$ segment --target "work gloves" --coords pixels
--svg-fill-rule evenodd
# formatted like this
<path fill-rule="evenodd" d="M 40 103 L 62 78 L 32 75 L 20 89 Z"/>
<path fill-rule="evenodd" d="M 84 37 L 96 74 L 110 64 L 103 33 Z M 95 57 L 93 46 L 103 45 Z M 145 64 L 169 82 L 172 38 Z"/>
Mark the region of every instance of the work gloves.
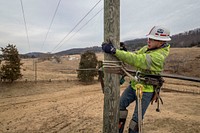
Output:
<path fill-rule="evenodd" d="M 115 54 L 116 53 L 116 49 L 113 45 L 112 43 L 103 43 L 102 46 L 102 50 L 106 53 L 111 54 Z"/>
<path fill-rule="evenodd" d="M 127 50 L 127 48 L 126 48 L 124 43 L 122 42 L 120 42 L 120 50 L 128 51 Z"/>
<path fill-rule="evenodd" d="M 106 53 L 111 54 L 115 54 L 116 53 L 116 49 L 111 42 L 109 43 L 102 43 L 102 50 Z M 120 79 L 120 85 L 122 85 L 125 81 L 125 75 L 123 75 Z M 122 50 L 127 51 L 127 50 L 124 45 L 122 47 L 120 42 L 120 50 Z"/>
<path fill-rule="evenodd" d="M 115 54 L 116 53 L 116 49 L 111 42 L 109 43 L 103 43 L 102 46 L 102 50 L 106 53 L 111 54 Z M 127 51 L 127 50 L 124 43 L 122 42 L 120 42 L 120 50 Z"/>

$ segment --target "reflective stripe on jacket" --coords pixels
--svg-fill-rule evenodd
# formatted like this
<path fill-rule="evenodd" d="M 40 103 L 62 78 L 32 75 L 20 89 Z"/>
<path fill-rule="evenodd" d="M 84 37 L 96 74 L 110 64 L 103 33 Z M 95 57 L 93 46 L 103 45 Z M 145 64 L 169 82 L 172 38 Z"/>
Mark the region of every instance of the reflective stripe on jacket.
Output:
<path fill-rule="evenodd" d="M 166 43 L 167 44 L 165 44 L 159 48 L 158 49 L 150 50 L 147 49 L 147 46 L 145 46 L 139 50 L 133 53 L 134 52 L 128 52 L 120 50 L 117 49 L 116 52 L 115 56 L 122 61 L 132 66 L 137 70 L 143 72 L 141 73 L 154 74 L 160 74 L 164 67 L 164 62 L 169 53 L 170 45 Z M 151 85 L 145 85 L 143 82 L 144 88 L 143 92 L 154 92 L 153 86 Z M 131 85 L 135 90 L 136 81 L 132 80 L 134 81 L 131 81 Z"/>

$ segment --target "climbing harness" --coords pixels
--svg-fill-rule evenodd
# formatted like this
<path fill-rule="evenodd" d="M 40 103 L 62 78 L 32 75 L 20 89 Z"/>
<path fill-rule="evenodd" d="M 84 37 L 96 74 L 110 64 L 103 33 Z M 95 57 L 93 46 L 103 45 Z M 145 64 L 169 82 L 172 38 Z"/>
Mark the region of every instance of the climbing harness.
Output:
<path fill-rule="evenodd" d="M 118 74 L 122 75 L 122 77 L 123 79 L 126 75 L 127 76 L 132 80 L 134 80 L 138 82 L 143 82 L 148 85 L 153 85 L 154 89 L 154 96 L 152 97 L 155 97 L 157 104 L 156 112 L 160 112 L 159 103 L 163 104 L 163 101 L 161 97 L 160 96 L 160 90 L 163 84 L 164 80 L 160 75 L 154 75 L 141 73 L 140 71 L 135 71 L 126 69 L 125 65 L 120 61 L 103 61 L 103 68 L 104 72 Z M 103 88 L 104 88 L 103 78 L 102 77 L 101 83 L 103 92 L 104 92 Z M 120 85 L 122 81 L 123 80 L 121 78 L 120 81 Z M 133 76 L 134 75 L 136 76 Z"/>

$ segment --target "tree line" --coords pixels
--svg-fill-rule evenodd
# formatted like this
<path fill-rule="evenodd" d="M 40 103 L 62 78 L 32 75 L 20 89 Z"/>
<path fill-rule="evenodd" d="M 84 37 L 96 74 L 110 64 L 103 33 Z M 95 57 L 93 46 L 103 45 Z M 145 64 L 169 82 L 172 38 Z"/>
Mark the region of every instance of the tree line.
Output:
<path fill-rule="evenodd" d="M 12 82 L 22 77 L 21 70 L 22 62 L 21 64 L 21 59 L 20 59 L 18 51 L 15 45 L 9 44 L 4 48 L 2 46 L 1 49 L 2 54 L 0 58 L 0 78 L 1 82 Z"/>
<path fill-rule="evenodd" d="M 1 50 L 2 54 L 0 57 L 0 81 L 3 82 L 12 82 L 18 79 L 22 78 L 23 75 L 21 73 L 21 67 L 23 64 L 21 63 L 21 59 L 17 49 L 15 45 L 11 44 L 8 44 L 5 48 L 1 47 Z M 80 81 L 87 83 L 91 83 L 94 79 L 94 77 L 98 75 L 97 71 L 95 69 L 97 68 L 98 61 L 95 53 L 91 51 L 86 51 L 85 53 L 81 54 L 81 59 L 79 63 L 79 68 L 81 71 L 78 71 L 78 75 L 77 76 Z M 91 69 L 91 68 L 95 70 L 85 70 L 85 69 L 89 69 L 87 68 Z M 58 59 L 56 60 L 60 59 L 56 56 Z M 80 69 L 83 69 L 84 71 L 83 71 Z"/>

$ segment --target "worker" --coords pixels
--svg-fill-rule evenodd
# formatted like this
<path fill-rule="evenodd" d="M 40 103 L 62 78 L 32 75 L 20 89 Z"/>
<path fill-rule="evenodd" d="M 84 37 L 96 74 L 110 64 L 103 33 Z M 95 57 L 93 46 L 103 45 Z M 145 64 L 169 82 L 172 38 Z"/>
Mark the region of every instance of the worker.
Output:
<path fill-rule="evenodd" d="M 148 35 L 147 36 L 147 45 L 143 47 L 137 51 L 133 52 L 123 51 L 125 50 L 116 49 L 111 42 L 102 44 L 102 48 L 105 53 L 111 54 L 115 56 L 120 60 L 134 67 L 136 70 L 146 74 L 152 75 L 153 74 L 159 75 L 163 69 L 164 65 L 164 62 L 169 53 L 170 46 L 167 42 L 171 40 L 170 36 L 170 32 L 168 28 L 161 26 L 154 26 L 150 31 Z M 134 80 L 131 80 L 130 85 L 125 89 L 120 98 L 120 110 L 119 129 L 119 133 L 123 133 L 124 127 L 128 113 L 127 107 L 133 102 L 136 101 L 136 104 L 134 112 L 131 120 L 129 124 L 129 133 L 138 133 L 138 110 L 136 91 L 135 86 L 138 82 Z M 143 92 L 142 101 L 142 119 L 144 119 L 144 115 L 150 103 L 156 100 L 154 93 L 155 89 L 152 85 L 146 84 L 145 82 L 141 82 L 141 83 L 144 87 L 142 91 Z"/>

